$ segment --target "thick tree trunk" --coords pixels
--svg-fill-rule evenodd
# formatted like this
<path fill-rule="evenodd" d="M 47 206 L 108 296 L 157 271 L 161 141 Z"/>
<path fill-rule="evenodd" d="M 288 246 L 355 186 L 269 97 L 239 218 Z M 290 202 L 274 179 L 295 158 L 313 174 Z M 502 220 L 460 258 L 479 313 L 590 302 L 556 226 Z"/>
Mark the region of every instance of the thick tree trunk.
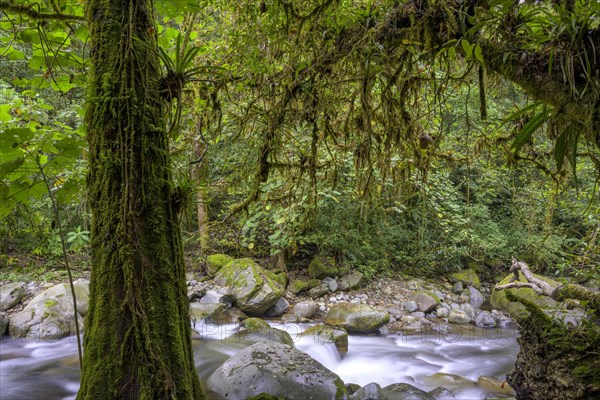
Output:
<path fill-rule="evenodd" d="M 152 0 L 88 0 L 86 12 L 92 39 L 92 58 L 93 68 L 86 121 L 90 149 L 89 160 L 88 190 L 92 215 L 92 265 L 89 312 L 85 322 L 83 374 L 78 399 L 198 399 L 203 398 L 193 359 L 181 239 L 172 197 L 173 189 L 170 175 L 165 124 L 162 116 L 162 102 L 159 96 L 160 67 L 157 55 L 153 5 Z"/>

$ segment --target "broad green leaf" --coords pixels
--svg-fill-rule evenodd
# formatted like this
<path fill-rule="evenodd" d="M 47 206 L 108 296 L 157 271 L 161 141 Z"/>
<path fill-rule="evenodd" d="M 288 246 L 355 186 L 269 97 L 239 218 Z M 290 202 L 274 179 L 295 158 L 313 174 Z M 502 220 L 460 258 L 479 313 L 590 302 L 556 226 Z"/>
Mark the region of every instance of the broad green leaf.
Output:
<path fill-rule="evenodd" d="M 474 55 L 476 60 L 483 64 L 484 62 L 484 60 L 481 47 L 478 45 L 476 45 L 474 49 Z"/>

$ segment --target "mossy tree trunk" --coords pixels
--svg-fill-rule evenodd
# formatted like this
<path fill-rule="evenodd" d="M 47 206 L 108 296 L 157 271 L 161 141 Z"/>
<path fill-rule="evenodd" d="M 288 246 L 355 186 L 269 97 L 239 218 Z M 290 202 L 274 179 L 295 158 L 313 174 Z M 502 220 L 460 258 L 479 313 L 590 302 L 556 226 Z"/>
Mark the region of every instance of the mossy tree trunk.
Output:
<path fill-rule="evenodd" d="M 78 399 L 199 399 L 203 397 L 193 360 L 189 314 L 181 238 L 172 194 L 173 190 L 169 169 L 168 146 L 160 94 L 160 67 L 157 55 L 153 0 L 88 0 L 86 12 L 92 39 L 92 72 L 86 121 L 90 149 L 89 160 L 88 190 L 92 215 L 92 263 L 89 312 L 85 322 L 83 373 Z"/>

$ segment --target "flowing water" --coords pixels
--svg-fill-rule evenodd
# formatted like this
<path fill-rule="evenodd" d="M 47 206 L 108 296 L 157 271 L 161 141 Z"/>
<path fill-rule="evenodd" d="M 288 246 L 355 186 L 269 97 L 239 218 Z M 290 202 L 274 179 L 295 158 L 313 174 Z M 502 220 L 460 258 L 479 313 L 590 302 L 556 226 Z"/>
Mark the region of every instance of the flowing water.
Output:
<path fill-rule="evenodd" d="M 502 380 L 514 364 L 518 348 L 516 341 L 517 332 L 513 330 L 482 330 L 473 326 L 457 327 L 446 333 L 437 332 L 425 334 L 369 336 L 350 335 L 348 352 L 342 359 L 332 344 L 319 343 L 312 337 L 300 337 L 299 333 L 309 325 L 283 325 L 273 324 L 273 326 L 287 330 L 295 341 L 297 348 L 305 352 L 340 376 L 344 382 L 365 385 L 371 382 L 379 383 L 382 387 L 394 383 L 407 383 L 428 391 L 441 385 L 455 392 L 457 399 L 471 400 L 482 399 L 488 394 L 475 384 L 480 375 L 489 375 Z M 0 339 L 0 400 L 46 400 L 73 399 L 78 388 L 79 374 L 75 337 L 58 340 Z M 198 325 L 194 339 L 195 362 L 200 376 L 204 380 L 224 361 L 246 347 L 246 343 L 235 342 L 226 339 L 238 328 L 232 325 L 218 327 L 207 325 Z"/>

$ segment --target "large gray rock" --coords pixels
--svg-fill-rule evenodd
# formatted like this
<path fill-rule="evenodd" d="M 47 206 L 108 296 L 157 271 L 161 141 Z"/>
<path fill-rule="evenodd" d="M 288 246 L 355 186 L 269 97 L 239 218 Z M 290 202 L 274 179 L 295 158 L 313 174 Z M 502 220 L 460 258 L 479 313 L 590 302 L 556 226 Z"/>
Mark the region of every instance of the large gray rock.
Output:
<path fill-rule="evenodd" d="M 469 287 L 469 293 L 470 303 L 473 307 L 477 309 L 481 307 L 481 305 L 485 302 L 485 298 L 481 293 L 480 291 L 473 287 Z"/>
<path fill-rule="evenodd" d="M 245 399 L 264 393 L 289 400 L 317 399 L 322 400 L 332 399 L 339 400 L 348 398 L 347 392 L 343 382 L 339 377 L 306 354 L 290 346 L 278 343 L 256 343 L 233 356 L 219 367 L 207 380 L 207 398 L 216 400 L 235 399 Z"/>
<path fill-rule="evenodd" d="M 368 333 L 375 332 L 380 328 L 389 322 L 390 316 L 386 311 L 379 310 L 370 306 L 362 304 L 355 304 L 344 302 L 332 304 L 326 318 L 325 322 L 329 325 L 343 328 L 350 332 Z"/>
<path fill-rule="evenodd" d="M 0 313 L 0 338 L 2 338 L 6 332 L 8 327 L 9 322 L 9 318 L 8 317 L 5 313 L 1 312 Z"/>
<path fill-rule="evenodd" d="M 310 319 L 315 315 L 318 306 L 316 302 L 312 300 L 305 300 L 307 301 L 302 301 L 295 304 L 293 310 L 293 314 L 300 318 L 305 318 Z"/>
<path fill-rule="evenodd" d="M 250 315 L 260 315 L 277 302 L 282 295 L 283 289 L 272 272 L 263 269 L 250 258 L 232 260 L 218 272 L 214 279 L 215 284 L 229 288 L 232 294 L 236 298 L 234 304 L 240 309 Z"/>
<path fill-rule="evenodd" d="M 69 284 L 62 283 L 51 287 L 34 298 L 29 303 L 22 311 L 11 316 L 9 327 L 9 334 L 14 337 L 34 337 L 38 339 L 56 339 L 77 333 L 73 308 L 73 302 Z M 79 280 L 74 283 L 78 310 L 77 319 L 81 330 L 83 326 L 83 316 L 87 313 L 89 296 L 89 282 L 85 280 Z"/>
<path fill-rule="evenodd" d="M 436 308 L 440 303 L 439 298 L 435 294 L 427 292 L 419 292 L 414 294 L 411 298 L 417 305 L 419 310 L 423 312 L 428 313 L 436 309 Z"/>
<path fill-rule="evenodd" d="M 307 295 L 311 298 L 315 299 L 323 296 L 329 293 L 329 288 L 327 284 L 323 283 L 319 285 L 315 287 L 314 287 L 308 291 Z"/>
<path fill-rule="evenodd" d="M 387 386 L 382 389 L 383 398 L 386 400 L 436 400 L 431 395 L 411 385 L 403 383 L 398 383 L 391 385 Z"/>
<path fill-rule="evenodd" d="M 13 282 L 0 286 L 0 311 L 5 311 L 11 308 L 20 302 L 26 293 L 25 284 L 22 282 Z"/>
<path fill-rule="evenodd" d="M 359 287 L 363 280 L 363 274 L 357 271 L 353 271 L 353 272 L 340 278 L 338 282 L 340 290 L 345 291 L 355 289 Z"/>
<path fill-rule="evenodd" d="M 290 305 L 288 301 L 283 297 L 281 297 L 278 301 L 265 312 L 265 316 L 271 318 L 276 317 L 280 317 L 286 312 Z"/>
<path fill-rule="evenodd" d="M 496 327 L 496 321 L 490 312 L 486 311 L 480 311 L 475 317 L 474 322 L 476 326 L 487 328 L 492 328 Z"/>

